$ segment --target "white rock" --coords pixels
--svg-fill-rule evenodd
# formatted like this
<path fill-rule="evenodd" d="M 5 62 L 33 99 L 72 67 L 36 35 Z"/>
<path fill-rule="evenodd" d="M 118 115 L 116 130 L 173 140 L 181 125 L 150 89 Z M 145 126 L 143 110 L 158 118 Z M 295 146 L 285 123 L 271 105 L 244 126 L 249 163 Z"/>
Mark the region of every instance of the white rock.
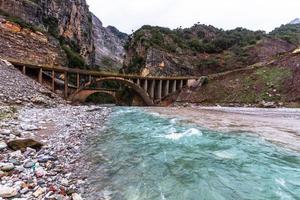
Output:
<path fill-rule="evenodd" d="M 33 194 L 33 196 L 37 198 L 38 197 L 44 193 L 45 193 L 46 189 L 44 188 L 39 187 Z"/>
<path fill-rule="evenodd" d="M 7 148 L 7 144 L 5 142 L 1 141 L 0 142 L 0 150 L 2 150 L 6 148 Z"/>
<path fill-rule="evenodd" d="M 21 127 L 22 130 L 26 131 L 30 131 L 39 130 L 39 128 L 37 126 L 29 124 L 22 124 Z"/>
<path fill-rule="evenodd" d="M 11 134 L 11 130 L 6 129 L 2 129 L 1 131 L 0 129 L 0 134 L 8 136 Z"/>
<path fill-rule="evenodd" d="M 18 193 L 16 189 L 12 187 L 8 187 L 6 186 L 0 185 L 0 197 L 5 198 L 13 197 L 17 195 Z"/>
<path fill-rule="evenodd" d="M 75 200 L 83 200 L 81 196 L 79 194 L 75 193 L 72 194 L 72 199 Z"/>
<path fill-rule="evenodd" d="M 14 164 L 10 163 L 0 163 L 0 170 L 6 171 L 10 171 L 14 169 L 14 167 L 15 169 Z"/>
<path fill-rule="evenodd" d="M 38 167 L 37 169 L 36 167 L 35 174 L 37 177 L 42 177 L 46 175 L 47 173 L 42 167 Z"/>

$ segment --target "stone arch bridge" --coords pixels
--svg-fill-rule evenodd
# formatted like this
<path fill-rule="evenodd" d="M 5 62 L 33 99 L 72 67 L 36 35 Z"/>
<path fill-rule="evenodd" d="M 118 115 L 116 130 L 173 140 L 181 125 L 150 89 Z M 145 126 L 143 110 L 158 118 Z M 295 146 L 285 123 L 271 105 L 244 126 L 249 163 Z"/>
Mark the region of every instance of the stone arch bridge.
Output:
<path fill-rule="evenodd" d="M 42 84 L 47 83 L 51 88 L 53 92 L 63 91 L 63 95 L 66 99 L 74 102 L 78 101 L 83 102 L 91 95 L 97 93 L 103 93 L 112 96 L 116 98 L 116 91 L 110 90 L 112 89 L 101 88 L 101 83 L 109 81 L 114 81 L 120 84 L 128 87 L 135 91 L 135 92 L 143 101 L 145 106 L 153 106 L 157 104 L 166 97 L 179 91 L 197 81 L 198 77 L 145 77 L 133 75 L 113 74 L 106 73 L 95 71 L 60 67 L 56 68 L 44 66 L 39 66 L 9 61 L 15 66 L 21 70 L 23 74 L 34 76 L 38 82 Z"/>

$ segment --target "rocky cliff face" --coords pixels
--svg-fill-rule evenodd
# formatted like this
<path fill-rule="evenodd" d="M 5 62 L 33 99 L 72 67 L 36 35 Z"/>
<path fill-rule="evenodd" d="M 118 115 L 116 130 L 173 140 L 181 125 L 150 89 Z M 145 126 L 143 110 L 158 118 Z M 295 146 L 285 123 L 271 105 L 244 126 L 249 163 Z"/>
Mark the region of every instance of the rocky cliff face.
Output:
<path fill-rule="evenodd" d="M 119 32 L 116 28 L 111 26 L 107 27 L 103 27 L 102 23 L 97 17 L 93 15 L 92 19 L 93 23 L 93 33 L 95 52 L 95 67 L 102 70 L 111 71 L 118 71 L 122 66 L 125 53 L 124 46 L 128 38 L 127 34 Z"/>
<path fill-rule="evenodd" d="M 227 31 L 204 25 L 197 24 L 190 28 L 170 30 L 166 28 L 146 26 L 143 27 L 132 35 L 127 45 L 126 58 L 124 64 L 124 70 L 129 73 L 136 73 L 145 76 L 186 76 L 193 75 L 197 76 L 213 74 L 241 68 L 260 62 L 266 62 L 276 58 L 276 56 L 289 52 L 296 48 L 299 43 L 299 25 L 283 26 L 274 30 L 270 35 L 260 31 L 255 32 L 241 28 Z"/>
<path fill-rule="evenodd" d="M 20 61 L 31 64 L 32 63 L 40 65 L 52 66 L 54 67 L 63 66 L 67 65 L 67 58 L 65 52 L 61 48 L 59 42 L 54 38 L 48 35 L 38 32 L 33 31 L 27 28 L 23 28 L 15 24 L 8 21 L 0 16 L 0 57 L 7 60 L 16 61 Z"/>
<path fill-rule="evenodd" d="M 90 13 L 86 0 L 0 0 L 0 16 L 6 21 L 15 26 L 19 26 L 20 30 L 17 35 L 11 32 L 10 36 L 3 25 L 1 31 L 6 34 L 1 35 L 1 40 L 3 49 L 8 49 L 8 52 L 2 52 L 2 57 L 13 57 L 14 54 L 18 55 L 23 54 L 24 61 L 34 64 L 44 64 L 56 66 L 85 67 L 97 68 L 108 70 L 114 69 L 119 70 L 122 65 L 124 50 L 123 46 L 127 39 L 127 35 L 120 32 L 115 27 L 103 27 L 101 21 Z M 40 43 L 31 42 L 33 35 L 43 35 L 50 44 Z M 18 36 L 24 29 L 29 34 L 22 34 L 23 37 Z M 52 52 L 50 56 L 44 52 Z M 42 52 L 35 51 L 37 49 L 42 49 Z"/>
<path fill-rule="evenodd" d="M 76 50 L 85 60 L 87 64 L 94 64 L 94 54 L 92 32 L 92 23 L 91 14 L 85 1 L 86 0 L 77 0 L 73 1 L 69 0 L 64 1 L 58 0 L 38 0 L 34 1 L 24 0 L 0 0 L 0 10 L 8 16 L 14 18 L 12 19 L 18 18 L 29 24 L 47 32 L 57 39 L 63 40 L 68 44 L 73 44 L 72 48 Z"/>

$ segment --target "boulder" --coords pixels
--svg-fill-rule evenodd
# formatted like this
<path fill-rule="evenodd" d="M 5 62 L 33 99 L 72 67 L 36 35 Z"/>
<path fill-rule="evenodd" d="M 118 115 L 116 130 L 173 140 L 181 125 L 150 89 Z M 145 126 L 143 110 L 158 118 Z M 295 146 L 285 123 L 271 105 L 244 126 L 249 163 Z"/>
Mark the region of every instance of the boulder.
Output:
<path fill-rule="evenodd" d="M 39 142 L 32 139 L 19 139 L 17 140 L 13 140 L 8 142 L 7 145 L 9 148 L 16 151 L 17 150 L 25 151 L 27 147 L 29 147 L 38 151 L 43 147 L 43 144 Z"/>

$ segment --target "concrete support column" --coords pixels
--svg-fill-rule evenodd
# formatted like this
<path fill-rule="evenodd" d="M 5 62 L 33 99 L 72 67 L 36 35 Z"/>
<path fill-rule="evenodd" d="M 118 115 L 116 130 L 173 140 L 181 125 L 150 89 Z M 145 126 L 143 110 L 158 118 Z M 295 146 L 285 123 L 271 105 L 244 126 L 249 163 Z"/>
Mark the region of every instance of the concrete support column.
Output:
<path fill-rule="evenodd" d="M 184 84 L 183 80 L 180 80 L 180 84 L 179 89 L 181 90 L 183 87 L 183 82 Z"/>
<path fill-rule="evenodd" d="M 162 80 L 158 80 L 158 84 L 156 90 L 156 97 L 157 99 L 161 99 L 162 97 Z"/>
<path fill-rule="evenodd" d="M 143 88 L 145 91 L 148 91 L 148 80 L 146 78 L 144 81 Z"/>
<path fill-rule="evenodd" d="M 163 82 L 163 97 L 167 96 L 169 93 L 169 85 L 170 81 L 168 80 L 167 80 Z"/>
<path fill-rule="evenodd" d="M 176 90 L 177 84 L 176 86 L 177 82 L 176 80 L 171 81 L 173 82 L 172 85 L 172 93 L 176 92 Z"/>
<path fill-rule="evenodd" d="M 155 93 L 154 95 L 155 89 L 155 80 L 153 80 L 155 79 L 151 80 L 150 91 L 150 96 L 153 100 L 154 98 Z"/>
<path fill-rule="evenodd" d="M 52 74 L 52 91 L 55 92 L 55 72 L 53 69 L 51 76 Z"/>
<path fill-rule="evenodd" d="M 68 73 L 66 72 L 64 72 L 64 97 L 67 98 L 68 96 Z"/>
<path fill-rule="evenodd" d="M 22 72 L 25 76 L 26 72 L 26 66 L 23 66 L 22 68 Z"/>
<path fill-rule="evenodd" d="M 138 78 L 136 83 L 139 87 L 141 84 L 140 83 L 140 79 L 139 80 Z"/>
<path fill-rule="evenodd" d="M 93 76 L 89 75 L 89 83 L 93 82 L 92 81 L 92 77 Z"/>
<path fill-rule="evenodd" d="M 77 89 L 81 88 L 80 87 L 80 74 L 78 72 L 76 76 L 78 77 L 76 77 L 77 79 Z"/>
<path fill-rule="evenodd" d="M 38 81 L 41 85 L 43 82 L 43 69 L 41 68 L 39 68 L 38 79 Z"/>

